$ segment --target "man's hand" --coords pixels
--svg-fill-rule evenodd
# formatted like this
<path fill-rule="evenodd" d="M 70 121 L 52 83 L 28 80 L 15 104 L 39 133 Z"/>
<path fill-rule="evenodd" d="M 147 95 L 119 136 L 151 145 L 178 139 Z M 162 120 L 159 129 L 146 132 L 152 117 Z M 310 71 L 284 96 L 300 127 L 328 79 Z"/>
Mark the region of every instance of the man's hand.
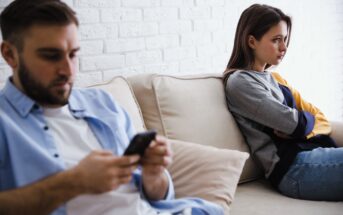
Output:
<path fill-rule="evenodd" d="M 85 193 L 100 193 L 110 191 L 117 188 L 123 184 L 129 183 L 132 177 L 132 172 L 136 169 L 138 164 L 139 156 L 137 155 L 118 157 L 114 155 L 108 151 L 93 151 L 86 157 L 82 160 L 80 162 L 77 166 L 72 169 L 77 177 L 77 179 Z"/>
<path fill-rule="evenodd" d="M 165 197 L 169 185 L 167 176 L 164 169 L 172 163 L 172 152 L 170 144 L 167 139 L 161 136 L 157 136 L 156 138 L 150 145 L 147 149 L 141 161 L 143 169 L 143 184 L 146 195 L 152 200 L 159 200 Z"/>
<path fill-rule="evenodd" d="M 81 161 L 78 165 L 71 169 L 60 172 L 23 187 L 7 191 L 0 192 L 0 214 L 27 214 L 44 215 L 49 214 L 55 209 L 62 204 L 79 195 L 87 193 L 99 193 L 109 191 L 116 188 L 122 184 L 128 183 L 131 179 L 132 172 L 136 169 L 139 159 L 139 155 L 132 156 L 116 157 L 111 152 L 105 151 L 94 151 Z"/>

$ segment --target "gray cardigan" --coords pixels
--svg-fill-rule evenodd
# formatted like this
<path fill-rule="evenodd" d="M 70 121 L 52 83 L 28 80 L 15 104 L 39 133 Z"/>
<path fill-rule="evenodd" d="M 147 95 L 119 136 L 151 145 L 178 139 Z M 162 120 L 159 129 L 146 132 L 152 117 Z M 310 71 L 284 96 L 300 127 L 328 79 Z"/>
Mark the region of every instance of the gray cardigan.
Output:
<path fill-rule="evenodd" d="M 233 115 L 246 141 L 250 148 L 253 157 L 260 165 L 263 169 L 267 178 L 270 176 L 276 164 L 280 159 L 277 153 L 277 148 L 270 134 L 265 129 L 276 130 L 289 135 L 293 133 L 298 124 L 298 109 L 290 107 L 283 103 L 285 98 L 277 82 L 272 76 L 270 72 L 242 71 L 237 71 L 229 76 L 227 83 L 225 87 L 227 103 L 229 109 Z"/>

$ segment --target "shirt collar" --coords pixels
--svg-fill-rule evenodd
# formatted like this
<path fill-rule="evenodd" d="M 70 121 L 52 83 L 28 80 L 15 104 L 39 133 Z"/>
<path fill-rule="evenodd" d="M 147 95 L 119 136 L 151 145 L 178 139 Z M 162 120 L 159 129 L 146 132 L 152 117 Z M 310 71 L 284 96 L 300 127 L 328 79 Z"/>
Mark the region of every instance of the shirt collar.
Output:
<path fill-rule="evenodd" d="M 11 79 L 10 77 L 7 81 L 3 90 L 4 95 L 9 102 L 13 107 L 22 117 L 26 117 L 34 107 L 38 107 L 34 101 L 22 92 L 12 83 Z"/>
<path fill-rule="evenodd" d="M 33 109 L 39 109 L 39 105 L 33 100 L 25 94 L 21 92 L 12 82 L 10 77 L 7 81 L 3 90 L 3 92 L 6 98 L 13 107 L 22 117 L 26 117 L 32 110 Z M 85 110 L 85 106 L 84 108 L 81 103 L 76 100 L 78 99 L 74 96 L 73 89 L 72 92 L 70 96 L 68 101 L 70 110 L 75 114 L 76 113 L 82 114 Z"/>
<path fill-rule="evenodd" d="M 74 93 L 74 89 L 72 89 L 71 95 L 70 95 L 68 103 L 69 103 L 69 108 L 72 112 L 73 113 L 81 112 L 85 112 L 85 107 L 83 107 L 82 103 L 79 101 L 78 100 Z"/>

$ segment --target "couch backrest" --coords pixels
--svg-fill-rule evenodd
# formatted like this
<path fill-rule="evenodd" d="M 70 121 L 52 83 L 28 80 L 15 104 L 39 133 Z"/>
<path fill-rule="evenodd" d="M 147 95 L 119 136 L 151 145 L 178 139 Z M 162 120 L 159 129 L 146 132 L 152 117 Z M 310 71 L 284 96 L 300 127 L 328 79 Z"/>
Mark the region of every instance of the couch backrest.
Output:
<path fill-rule="evenodd" d="M 111 94 L 116 101 L 128 112 L 134 124 L 136 131 L 142 131 L 146 130 L 141 111 L 135 97 L 133 92 L 129 84 L 125 78 L 121 76 L 117 76 L 108 82 L 91 86 L 89 87 L 94 87 L 102 89 L 106 91 Z"/>
<path fill-rule="evenodd" d="M 177 76 L 150 74 L 142 74 L 128 77 L 142 111 L 145 123 L 148 129 L 157 129 L 160 134 L 164 135 L 168 138 L 189 141 L 201 144 L 223 148 L 234 149 L 247 152 L 248 148 L 231 114 L 228 110 L 225 100 L 224 88 L 220 74 L 216 75 L 194 75 L 181 77 Z M 261 172 L 250 158 L 246 163 L 240 181 L 243 182 L 255 179 L 261 177 Z"/>

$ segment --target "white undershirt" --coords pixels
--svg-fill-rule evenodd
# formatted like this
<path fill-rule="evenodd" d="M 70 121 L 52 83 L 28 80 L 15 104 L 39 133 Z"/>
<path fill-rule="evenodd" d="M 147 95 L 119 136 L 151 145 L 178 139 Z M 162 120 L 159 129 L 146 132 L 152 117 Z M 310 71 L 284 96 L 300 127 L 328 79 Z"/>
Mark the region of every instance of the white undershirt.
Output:
<path fill-rule="evenodd" d="M 44 115 L 61 156 L 64 161 L 67 168 L 71 168 L 77 164 L 93 150 L 102 149 L 102 148 L 98 141 L 85 120 L 81 119 L 75 119 L 71 114 L 67 105 L 60 108 L 44 108 Z M 82 195 L 73 199 L 67 203 L 67 211 L 68 215 L 110 215 L 119 214 L 142 215 L 156 215 L 157 213 L 150 206 L 150 205 L 141 199 L 139 191 L 133 183 L 120 186 L 118 189 L 106 193 L 95 195 Z"/>

